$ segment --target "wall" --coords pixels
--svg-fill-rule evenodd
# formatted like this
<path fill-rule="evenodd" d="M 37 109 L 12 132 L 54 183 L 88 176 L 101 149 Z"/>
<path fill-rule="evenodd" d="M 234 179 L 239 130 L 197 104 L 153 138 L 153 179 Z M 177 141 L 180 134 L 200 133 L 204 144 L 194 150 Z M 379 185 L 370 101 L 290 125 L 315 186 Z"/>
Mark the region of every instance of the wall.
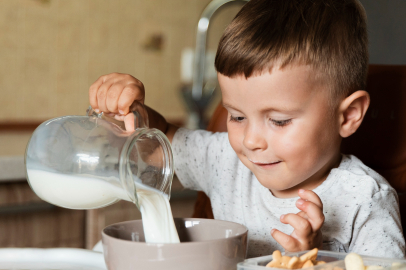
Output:
<path fill-rule="evenodd" d="M 406 15 L 406 0 L 360 0 L 366 10 L 368 18 L 369 43 L 370 57 L 370 63 L 377 64 L 385 64 L 406 65 Z"/>
<path fill-rule="evenodd" d="M 0 6 L 0 122 L 40 122 L 53 117 L 65 115 L 83 115 L 88 105 L 88 88 L 100 75 L 112 72 L 130 73 L 144 82 L 147 91 L 146 102 L 170 120 L 181 121 L 188 115 L 179 93 L 180 85 L 180 60 L 182 48 L 194 47 L 197 23 L 200 13 L 211 0 L 14 0 L 2 0 Z M 225 27 L 240 9 L 241 5 L 233 5 L 220 10 L 211 23 L 209 34 L 209 48 L 215 49 L 221 34 Z M 0 132 L 0 155 L 22 154 L 31 133 Z M 163 38 L 162 48 L 157 50 L 151 40 L 157 35 Z"/>
<path fill-rule="evenodd" d="M 185 119 L 187 112 L 179 93 L 180 83 L 180 60 L 182 48 L 194 47 L 196 26 L 200 13 L 211 0 L 35 0 L 1 0 L 0 5 L 0 123 L 10 122 L 39 122 L 61 115 L 83 114 L 88 105 L 87 91 L 91 83 L 101 75 L 112 72 L 122 72 L 132 74 L 144 82 L 147 92 L 146 102 L 170 120 L 180 121 Z M 367 11 L 369 22 L 370 46 L 370 63 L 387 64 L 406 64 L 406 54 L 403 50 L 406 46 L 406 17 L 402 15 L 406 9 L 406 0 L 361 0 Z M 0 131 L 0 155 L 22 155 L 31 132 Z M 208 44 L 210 49 L 215 50 L 222 31 L 242 5 L 227 6 L 218 12 L 211 23 Z M 153 50 L 148 44 L 153 35 L 161 35 L 163 39 L 162 50 Z"/>

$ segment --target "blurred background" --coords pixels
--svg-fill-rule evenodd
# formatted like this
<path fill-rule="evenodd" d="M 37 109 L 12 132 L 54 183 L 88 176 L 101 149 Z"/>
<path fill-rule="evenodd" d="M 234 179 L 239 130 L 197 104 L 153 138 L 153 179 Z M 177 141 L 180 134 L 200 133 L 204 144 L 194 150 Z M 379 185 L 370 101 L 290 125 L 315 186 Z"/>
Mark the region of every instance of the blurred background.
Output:
<path fill-rule="evenodd" d="M 26 182 L 23 158 L 26 145 L 35 127 L 47 119 L 65 115 L 84 115 L 88 104 L 88 87 L 101 75 L 113 72 L 129 73 L 141 80 L 146 88 L 146 104 L 158 111 L 170 121 L 181 126 L 197 127 L 196 118 L 190 110 L 192 106 L 182 93 L 182 89 L 189 89 L 192 82 L 193 52 L 195 46 L 197 24 L 203 10 L 211 0 L 0 0 L 0 247 L 70 247 L 91 248 L 100 238 L 100 231 L 106 225 L 120 221 L 141 218 L 133 204 L 121 202 L 101 210 L 77 211 L 58 208 L 41 201 L 31 190 Z M 369 22 L 370 48 L 370 63 L 406 65 L 406 0 L 361 0 L 367 12 Z M 208 33 L 206 78 L 212 78 L 215 73 L 212 63 L 218 41 L 224 29 L 241 7 L 242 3 L 233 3 L 220 8 L 211 20 Z M 171 203 L 174 217 L 191 217 L 196 193 L 184 190 L 175 178 Z M 203 115 L 208 119 L 221 98 L 217 88 Z"/>

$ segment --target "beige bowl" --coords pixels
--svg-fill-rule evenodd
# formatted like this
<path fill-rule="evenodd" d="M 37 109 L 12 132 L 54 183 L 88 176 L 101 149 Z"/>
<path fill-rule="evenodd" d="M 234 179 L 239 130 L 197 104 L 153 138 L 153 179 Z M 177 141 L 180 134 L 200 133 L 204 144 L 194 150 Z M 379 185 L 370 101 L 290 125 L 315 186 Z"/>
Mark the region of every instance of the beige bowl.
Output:
<path fill-rule="evenodd" d="M 180 244 L 149 244 L 145 243 L 142 221 L 138 220 L 119 223 L 111 225 L 105 228 L 102 233 L 102 238 L 104 253 L 106 264 L 109 270 L 142 270 L 147 269 L 172 270 L 197 270 L 202 269 L 206 270 L 210 269 L 217 270 L 236 269 L 237 263 L 242 261 L 246 258 L 247 244 L 247 237 L 248 231 L 245 226 L 235 223 L 226 221 L 205 219 L 179 218 L 174 219 L 181 242 Z"/>

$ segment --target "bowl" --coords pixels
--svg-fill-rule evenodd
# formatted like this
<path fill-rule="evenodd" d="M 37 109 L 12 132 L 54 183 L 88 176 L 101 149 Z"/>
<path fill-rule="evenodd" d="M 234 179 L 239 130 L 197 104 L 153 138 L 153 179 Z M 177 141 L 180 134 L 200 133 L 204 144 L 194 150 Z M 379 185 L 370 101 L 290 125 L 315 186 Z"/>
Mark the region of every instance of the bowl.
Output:
<path fill-rule="evenodd" d="M 174 218 L 175 225 L 177 229 L 181 243 L 175 244 L 153 244 L 145 243 L 142 221 L 138 220 L 123 222 L 111 225 L 105 228 L 102 232 L 102 240 L 105 260 L 108 270 L 114 270 L 154 269 L 177 270 L 204 270 L 210 269 L 217 270 L 223 270 L 236 269 L 237 264 L 245 259 L 247 251 L 248 236 L 248 229 L 244 226 L 237 223 L 219 220 L 186 218 Z"/>

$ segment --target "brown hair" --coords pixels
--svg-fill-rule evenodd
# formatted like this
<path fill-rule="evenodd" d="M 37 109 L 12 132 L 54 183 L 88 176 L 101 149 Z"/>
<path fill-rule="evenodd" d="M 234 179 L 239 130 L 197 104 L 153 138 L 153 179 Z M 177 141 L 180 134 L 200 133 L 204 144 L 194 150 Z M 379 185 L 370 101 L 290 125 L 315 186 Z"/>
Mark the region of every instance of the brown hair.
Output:
<path fill-rule="evenodd" d="M 282 68 L 290 64 L 296 63 L 309 65 L 327 77 L 323 76 L 329 81 L 335 97 L 343 95 L 348 95 L 357 90 L 365 89 L 368 60 L 368 43 L 365 10 L 357 0 L 251 0 L 245 5 L 226 29 L 220 41 L 216 56 L 215 65 L 218 72 L 229 77 L 243 74 L 247 77 L 276 65 Z"/>

